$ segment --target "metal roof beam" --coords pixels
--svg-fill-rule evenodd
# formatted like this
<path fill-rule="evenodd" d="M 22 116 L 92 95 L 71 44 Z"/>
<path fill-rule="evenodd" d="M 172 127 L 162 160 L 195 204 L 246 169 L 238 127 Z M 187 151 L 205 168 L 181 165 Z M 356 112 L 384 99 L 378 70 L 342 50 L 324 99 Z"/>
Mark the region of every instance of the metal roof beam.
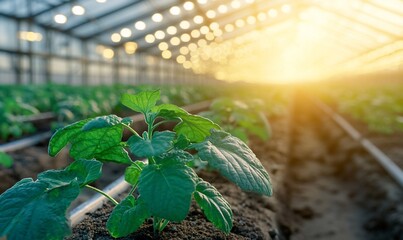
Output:
<path fill-rule="evenodd" d="M 55 5 L 52 5 L 52 6 L 48 8 L 38 12 L 27 17 L 25 19 L 35 18 L 43 14 L 58 8 L 64 6 L 64 5 L 73 3 L 79 1 L 77 0 L 66 0 L 64 1 L 63 1 Z"/>
<path fill-rule="evenodd" d="M 228 18 L 236 16 L 242 16 L 238 18 L 244 18 L 247 14 L 248 16 L 248 10 L 244 9 L 240 9 L 240 10 L 233 11 L 226 14 L 218 17 L 214 19 L 216 23 L 217 22 L 223 22 Z M 274 23 L 277 23 L 285 19 L 283 18 L 285 17 L 280 17 L 278 18 L 273 20 L 273 19 L 268 20 L 269 23 L 265 24 L 263 23 L 259 25 L 259 27 L 263 27 L 271 25 Z M 144 48 L 141 49 L 145 51 L 159 44 L 160 41 L 155 41 L 154 43 Z M 196 28 L 192 28 L 194 29 L 190 29 L 179 32 L 175 35 L 180 35 L 186 33 L 190 34 L 189 33 Z M 175 48 L 179 48 L 184 45 L 181 44 L 177 46 L 172 47 Z M 270 5 L 265 6 L 266 8 L 270 8 L 274 6 L 269 4 Z M 300 10 L 291 16 L 296 16 L 296 13 L 298 13 L 302 10 Z M 299 8 L 301 8 L 305 5 L 298 5 Z M 285 18 L 289 17 L 291 15 L 287 14 Z M 254 28 L 247 31 L 248 32 L 256 29 Z M 278 4 L 273 5 L 276 6 L 280 4 Z M 193 41 L 190 41 L 188 44 Z"/>
<path fill-rule="evenodd" d="M 350 16 L 345 15 L 345 14 L 334 11 L 331 9 L 323 7 L 324 6 L 317 5 L 318 8 L 325 12 L 336 15 L 337 17 L 346 19 L 350 21 L 351 22 L 368 27 L 375 31 L 386 35 L 394 38 L 397 37 L 401 37 L 400 35 L 396 34 L 392 34 L 388 32 L 381 28 L 364 23 Z M 362 13 L 366 15 L 368 14 Z"/>
<path fill-rule="evenodd" d="M 125 10 L 126 8 L 134 6 L 146 0 L 134 0 L 134 1 L 106 12 L 98 16 L 95 16 L 91 18 L 87 18 L 87 20 L 83 21 L 80 22 L 64 30 L 67 32 L 70 32 L 75 29 L 90 23 L 95 22 L 99 19 L 101 19 L 116 13 L 120 11 Z"/>
<path fill-rule="evenodd" d="M 172 7 L 170 5 L 165 7 L 157 9 L 153 9 L 139 16 L 128 19 L 114 25 L 106 28 L 107 29 L 101 29 L 101 30 L 87 36 L 82 37 L 85 39 L 90 39 L 98 36 L 106 32 L 109 32 L 115 29 L 117 29 L 125 26 L 129 24 L 143 19 L 150 16 L 155 12 L 163 12 L 168 10 Z"/>

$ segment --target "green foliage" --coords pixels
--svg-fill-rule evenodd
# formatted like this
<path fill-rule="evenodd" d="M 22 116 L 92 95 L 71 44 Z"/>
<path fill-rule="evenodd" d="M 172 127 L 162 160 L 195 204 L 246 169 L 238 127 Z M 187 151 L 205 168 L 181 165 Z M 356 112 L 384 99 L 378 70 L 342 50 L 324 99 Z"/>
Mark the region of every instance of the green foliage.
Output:
<path fill-rule="evenodd" d="M 5 236 L 9 239 L 61 239 L 70 232 L 65 217 L 65 211 L 72 200 L 76 198 L 81 188 L 86 186 L 103 194 L 116 205 L 107 223 L 107 229 L 113 237 L 122 237 L 136 231 L 147 218 L 152 217 L 155 232 L 162 231 L 169 221 L 179 222 L 186 218 L 193 197 L 205 213 L 206 217 L 219 229 L 228 234 L 232 227 L 232 214 L 229 204 L 213 186 L 199 178 L 193 169 L 186 165 L 194 159 L 200 159 L 209 163 L 226 177 L 243 189 L 265 195 L 271 195 L 271 185 L 269 175 L 246 144 L 237 138 L 221 130 L 218 125 L 206 118 L 190 114 L 177 106 L 169 104 L 156 105 L 160 95 L 159 91 L 146 91 L 133 95 L 123 95 L 122 100 L 125 105 L 136 111 L 143 112 L 148 129 L 140 134 L 130 127 L 130 120 L 111 115 L 92 118 L 76 122 L 57 131 L 49 142 L 49 154 L 54 156 L 70 143 L 70 155 L 77 160 L 63 170 L 52 170 L 39 174 L 38 181 L 24 180 L 0 196 L 0 211 L 5 214 L 0 219 L 0 237 Z M 87 184 L 99 178 L 102 165 L 100 161 L 112 161 L 128 165 L 125 171 L 125 180 L 133 186 L 127 197 L 119 203 L 110 196 Z M 165 122 L 175 122 L 174 131 L 157 131 L 155 127 Z M 147 162 L 132 161 L 127 153 L 127 149 L 134 155 L 147 158 Z M 124 127 L 133 134 L 127 142 L 121 141 Z M 198 151 L 197 156 L 190 154 L 189 149 Z M 33 219 L 38 219 L 38 224 L 28 224 Z M 138 190 L 137 198 L 132 194 Z M 19 223 L 27 223 L 28 228 Z M 52 229 L 47 228 L 52 223 Z"/>
<path fill-rule="evenodd" d="M 94 160 L 78 160 L 69 167 L 64 170 L 51 170 L 41 173 L 36 181 L 26 178 L 17 183 L 0 196 L 0 210 L 1 214 L 0 223 L 0 237 L 6 236 L 8 240 L 33 239 L 33 240 L 46 239 L 62 239 L 71 232 L 66 215 L 66 211 L 70 204 L 78 195 L 80 191 L 80 187 L 91 181 L 97 179 L 100 175 L 102 164 Z"/>
<path fill-rule="evenodd" d="M 329 86 L 321 87 L 319 96 L 320 94 L 321 99 L 333 106 L 342 113 L 350 116 L 367 126 L 370 131 L 385 134 L 390 134 L 403 131 L 403 85 L 398 82 L 391 82 L 373 83 L 369 82 L 365 84 L 361 82 L 356 84 L 344 85 L 333 84 Z"/>
<path fill-rule="evenodd" d="M 269 176 L 268 174 L 255 155 L 244 142 L 228 133 L 221 131 L 212 130 L 211 136 L 207 137 L 205 141 L 201 143 L 195 144 L 193 146 L 198 152 L 199 157 L 203 160 L 208 162 L 210 167 L 219 171 L 223 175 L 236 184 L 243 190 L 250 191 L 269 196 L 272 194 L 272 188 Z"/>
<path fill-rule="evenodd" d="M 232 216 L 233 216 L 230 205 L 217 190 L 216 188 L 206 181 L 201 180 L 197 183 L 196 190 L 194 196 L 195 200 L 204 212 L 208 220 L 212 222 L 217 228 L 228 234 L 232 228 Z"/>
<path fill-rule="evenodd" d="M 144 202 L 141 198 L 136 199 L 131 195 L 129 195 L 117 205 L 114 209 L 107 222 L 106 226 L 111 236 L 117 238 L 126 236 L 133 232 L 137 230 L 147 218 L 151 216 L 149 212 L 147 207 Z"/>
<path fill-rule="evenodd" d="M 0 152 L 0 165 L 5 166 L 3 167 L 9 168 L 13 165 L 14 159 L 13 161 L 12 157 L 7 154 L 3 152 Z"/>
<path fill-rule="evenodd" d="M 211 119 L 222 127 L 226 131 L 246 142 L 249 140 L 248 135 L 254 135 L 265 141 L 267 141 L 271 136 L 271 128 L 263 113 L 264 105 L 261 100 L 256 99 L 245 101 L 236 100 L 229 98 L 219 98 L 214 100 L 210 107 L 210 110 L 200 114 Z"/>

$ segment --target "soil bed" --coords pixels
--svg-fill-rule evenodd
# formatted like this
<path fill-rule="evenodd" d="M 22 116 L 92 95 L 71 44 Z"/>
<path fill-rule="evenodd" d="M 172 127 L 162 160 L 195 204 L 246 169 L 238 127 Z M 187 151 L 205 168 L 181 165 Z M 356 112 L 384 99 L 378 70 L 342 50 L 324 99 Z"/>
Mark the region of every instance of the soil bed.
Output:
<path fill-rule="evenodd" d="M 327 117 L 303 95 L 297 95 L 294 106 L 292 121 L 290 159 L 287 169 L 286 193 L 284 201 L 288 207 L 283 208 L 280 217 L 281 228 L 285 239 L 300 240 L 300 239 L 325 240 L 351 239 L 380 240 L 403 239 L 403 207 L 401 203 L 403 196 L 400 188 L 368 153 L 363 150 L 358 143 L 349 138 L 331 119 Z"/>
<path fill-rule="evenodd" d="M 288 143 L 288 138 L 287 129 L 288 125 L 287 118 L 283 118 L 275 119 L 270 120 L 274 130 L 273 137 L 269 142 L 263 142 L 259 140 L 253 139 L 250 145 L 267 170 L 270 172 L 274 188 L 274 197 L 269 198 L 260 196 L 255 194 L 242 192 L 239 188 L 214 172 L 203 171 L 199 175 L 204 179 L 212 183 L 231 204 L 234 215 L 234 226 L 230 234 L 226 236 L 215 228 L 211 223 L 207 221 L 199 208 L 193 202 L 188 216 L 182 223 L 169 223 L 162 233 L 157 239 L 280 239 L 279 230 L 276 224 L 276 213 L 280 206 L 277 200 L 277 196 L 281 196 L 282 171 L 278 171 L 285 165 L 287 159 Z M 92 213 L 81 223 L 73 229 L 73 235 L 66 239 L 112 239 L 108 234 L 105 228 L 105 225 L 111 210 L 111 205 L 107 203 L 103 208 Z M 152 220 L 148 220 L 137 232 L 124 239 L 153 239 Z"/>

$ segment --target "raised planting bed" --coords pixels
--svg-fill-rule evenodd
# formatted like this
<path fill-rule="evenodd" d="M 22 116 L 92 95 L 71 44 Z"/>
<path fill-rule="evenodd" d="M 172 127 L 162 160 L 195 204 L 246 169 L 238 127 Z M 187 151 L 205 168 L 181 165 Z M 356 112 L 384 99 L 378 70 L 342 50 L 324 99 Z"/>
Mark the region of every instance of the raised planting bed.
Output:
<path fill-rule="evenodd" d="M 269 170 L 274 188 L 274 196 L 269 198 L 250 193 L 243 192 L 236 186 L 215 172 L 203 170 L 199 175 L 204 179 L 214 185 L 217 189 L 228 201 L 232 208 L 234 216 L 234 224 L 230 234 L 227 236 L 215 228 L 205 217 L 199 207 L 197 207 L 193 201 L 188 217 L 181 223 L 169 223 L 159 237 L 159 239 L 280 239 L 280 231 L 276 221 L 276 212 L 282 207 L 277 198 L 282 195 L 283 170 L 287 160 L 288 142 L 288 121 L 286 116 L 269 120 L 273 128 L 273 139 L 267 142 L 261 140 L 256 138 L 251 139 L 251 147 L 265 168 Z M 112 239 L 105 228 L 108 218 L 113 206 L 106 198 L 103 198 L 106 203 L 102 208 L 96 208 L 88 207 L 88 215 L 83 221 L 73 228 L 73 235 L 66 239 Z M 154 239 L 153 226 L 152 221 L 150 218 L 137 232 L 123 239 Z"/>
<path fill-rule="evenodd" d="M 21 179 L 29 177 L 36 178 L 37 174 L 48 169 L 59 169 L 65 167 L 73 161 L 69 157 L 67 148 L 65 149 L 55 157 L 48 156 L 48 146 L 47 142 L 52 134 L 51 132 L 46 132 L 44 133 L 38 134 L 8 143 L 0 145 L 0 151 L 8 153 L 14 160 L 14 164 L 9 168 L 0 165 L 0 178 L 3 182 L 0 186 L 0 194 L 12 186 Z M 124 171 L 124 167 L 113 163 L 105 163 L 106 165 L 103 169 L 104 173 L 102 178 L 95 182 L 95 186 L 103 188 L 117 178 L 122 175 Z M 208 100 L 183 107 L 191 113 L 196 113 L 208 109 L 210 102 Z M 146 126 L 143 121 L 143 118 L 140 114 L 131 116 L 133 120 L 133 128 L 138 131 L 145 130 Z M 89 198 L 93 194 L 87 192 L 84 197 L 80 197 L 79 201 L 76 202 L 75 205 Z"/>
<path fill-rule="evenodd" d="M 287 169 L 287 177 L 285 183 L 287 193 L 283 201 L 288 207 L 281 209 L 280 225 L 285 238 L 294 240 L 305 239 L 324 240 L 333 239 L 352 239 L 379 240 L 400 239 L 403 234 L 403 224 L 401 199 L 403 199 L 403 194 L 399 185 L 361 144 L 355 140 L 328 115 L 319 108 L 304 94 L 297 94 L 293 110 L 290 159 Z"/>

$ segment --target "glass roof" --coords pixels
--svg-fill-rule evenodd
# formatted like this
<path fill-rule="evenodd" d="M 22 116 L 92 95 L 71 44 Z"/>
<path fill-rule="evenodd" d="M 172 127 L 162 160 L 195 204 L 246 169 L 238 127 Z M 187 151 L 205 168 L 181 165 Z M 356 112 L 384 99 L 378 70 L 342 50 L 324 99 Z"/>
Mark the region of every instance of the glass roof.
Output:
<path fill-rule="evenodd" d="M 245 71 L 260 73 L 257 78 L 262 80 L 268 76 L 289 78 L 290 73 L 285 74 L 291 65 L 302 77 L 321 77 L 355 69 L 367 65 L 377 70 L 385 68 L 389 64 L 396 67 L 402 66 L 403 8 L 403 1 L 396 0 L 232 0 L 41 0 L 0 0 L 0 15 L 14 17 L 20 19 L 31 19 L 40 26 L 52 28 L 81 39 L 93 40 L 101 45 L 112 47 L 124 47 L 126 42 L 136 42 L 137 52 L 144 52 L 174 60 L 197 73 L 213 73 L 217 78 L 241 80 L 246 73 L 238 72 L 246 65 L 251 68 Z M 368 66 L 362 71 L 369 71 Z M 248 61 L 254 62 L 250 67 Z"/>

